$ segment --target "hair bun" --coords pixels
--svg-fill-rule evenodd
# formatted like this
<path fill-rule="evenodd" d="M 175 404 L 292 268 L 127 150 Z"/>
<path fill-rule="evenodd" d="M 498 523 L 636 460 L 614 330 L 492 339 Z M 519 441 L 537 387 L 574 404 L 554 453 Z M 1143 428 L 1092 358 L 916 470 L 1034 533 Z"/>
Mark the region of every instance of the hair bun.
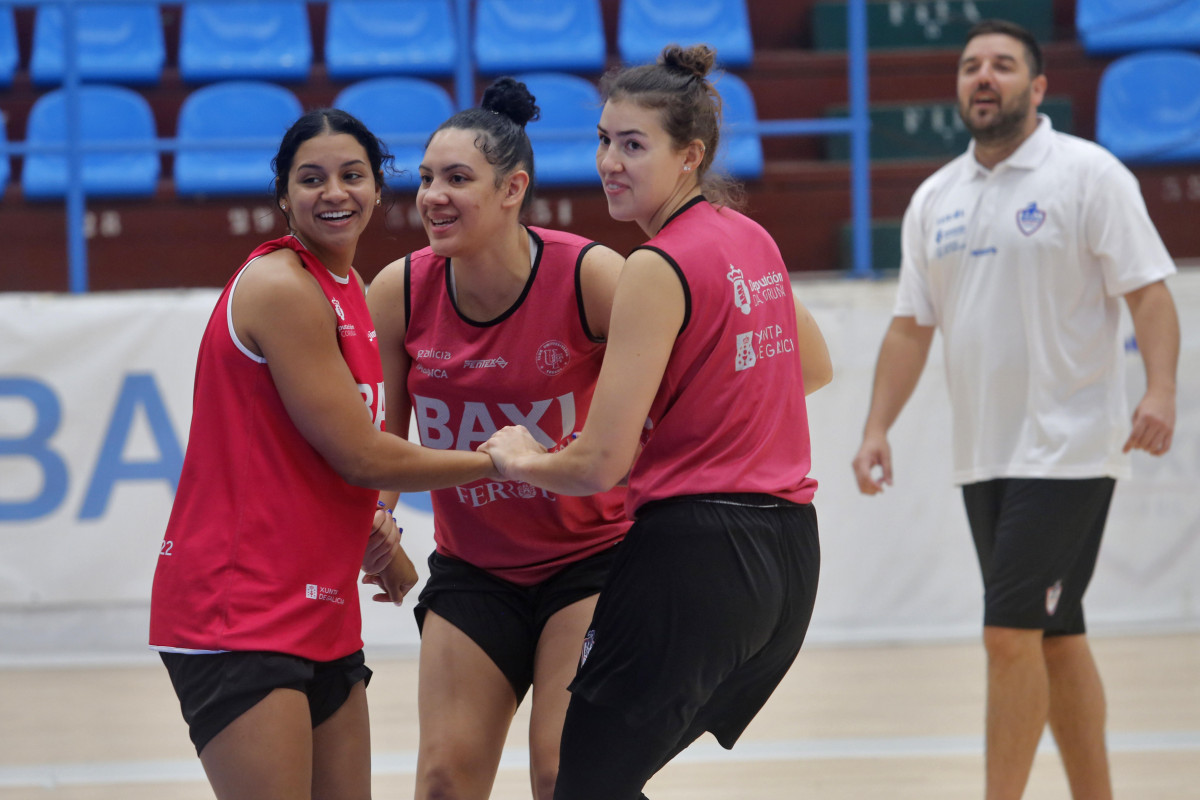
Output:
<path fill-rule="evenodd" d="M 496 80 L 485 90 L 480 105 L 482 109 L 505 116 L 522 128 L 530 121 L 540 118 L 540 111 L 526 85 L 510 77 L 504 77 Z"/>
<path fill-rule="evenodd" d="M 659 58 L 659 63 L 668 68 L 685 72 L 692 76 L 701 79 L 705 78 L 714 67 L 716 59 L 716 51 L 705 44 L 697 44 L 685 48 L 673 43 L 664 48 Z"/>

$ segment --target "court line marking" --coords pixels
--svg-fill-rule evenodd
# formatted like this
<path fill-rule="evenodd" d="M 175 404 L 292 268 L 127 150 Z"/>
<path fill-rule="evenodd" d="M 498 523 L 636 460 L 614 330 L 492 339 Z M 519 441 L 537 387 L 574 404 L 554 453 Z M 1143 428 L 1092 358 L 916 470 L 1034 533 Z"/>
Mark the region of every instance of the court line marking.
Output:
<path fill-rule="evenodd" d="M 899 737 L 757 740 L 741 741 L 731 752 L 709 739 L 698 741 L 678 756 L 673 763 L 743 763 L 818 760 L 976 756 L 983 755 L 983 739 L 977 736 L 931 736 L 927 737 Z M 54 788 L 62 786 L 205 782 L 206 778 L 198 759 L 36 764 L 32 765 L 0 765 L 0 788 Z M 1200 752 L 1200 730 L 1112 732 L 1108 734 L 1109 753 L 1174 752 Z M 413 774 L 416 766 L 416 751 L 372 753 L 373 775 Z M 505 748 L 500 768 L 528 768 L 528 750 L 519 748 Z M 1038 752 L 1054 752 L 1051 736 L 1043 736 Z"/>

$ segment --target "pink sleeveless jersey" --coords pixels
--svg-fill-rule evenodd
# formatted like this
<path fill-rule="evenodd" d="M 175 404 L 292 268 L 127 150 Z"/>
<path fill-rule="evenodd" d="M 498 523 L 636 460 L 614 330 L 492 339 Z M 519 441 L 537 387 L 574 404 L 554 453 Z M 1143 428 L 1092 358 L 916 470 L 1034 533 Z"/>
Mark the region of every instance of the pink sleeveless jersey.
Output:
<path fill-rule="evenodd" d="M 449 264 L 427 248 L 409 256 L 406 266 L 407 352 L 412 360 L 407 383 L 422 444 L 430 448 L 474 450 L 501 426 L 522 423 L 547 449 L 562 446 L 583 426 L 603 356 L 603 345 L 587 330 L 578 282 L 579 269 L 590 242 L 568 233 L 532 228 L 530 234 L 541 247 L 523 294 L 506 313 L 489 322 L 476 322 L 461 316 L 451 296 Z M 589 497 L 559 496 L 521 482 L 486 479 L 432 493 L 437 551 L 486 570 L 503 579 L 525 586 L 543 581 L 567 565 L 610 547 L 622 538 L 628 526 L 623 514 L 623 488 Z"/>
<path fill-rule="evenodd" d="M 765 493 L 799 503 L 811 502 L 817 483 L 810 476 L 810 442 L 797 339 L 797 322 L 789 275 L 774 240 L 757 223 L 730 209 L 718 209 L 699 197 L 675 215 L 644 247 L 662 255 L 681 277 L 687 305 L 684 323 L 672 351 L 662 383 L 651 407 L 642 440 L 644 446 L 630 476 L 627 506 L 630 516 L 645 502 L 683 495 L 710 493 Z"/>
<path fill-rule="evenodd" d="M 193 417 L 182 474 L 154 577 L 149 643 L 153 649 L 184 652 L 271 650 L 324 662 L 350 654 L 362 646 L 357 580 L 379 493 L 347 484 L 303 437 L 288 416 L 264 360 L 241 347 L 234 337 L 228 305 L 242 269 L 223 290 L 201 341 L 196 371 Z M 337 315 L 338 343 L 375 424 L 380 427 L 384 410 L 383 383 L 376 336 L 359 282 L 353 272 L 345 282 L 332 274 L 292 236 L 265 243 L 251 254 L 249 261 L 280 248 L 292 248 L 321 287 Z"/>

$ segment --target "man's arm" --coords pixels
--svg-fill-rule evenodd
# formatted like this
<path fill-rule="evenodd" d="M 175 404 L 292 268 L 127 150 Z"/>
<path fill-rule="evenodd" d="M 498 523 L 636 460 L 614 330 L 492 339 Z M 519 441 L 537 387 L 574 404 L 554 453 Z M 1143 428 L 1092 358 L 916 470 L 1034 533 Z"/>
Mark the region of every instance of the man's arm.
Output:
<path fill-rule="evenodd" d="M 1131 433 L 1124 446 L 1124 452 L 1139 448 L 1153 455 L 1164 455 L 1171 447 L 1176 415 L 1176 375 L 1180 346 L 1180 332 L 1178 316 L 1171 294 L 1162 280 L 1128 293 L 1125 297 L 1132 317 L 1136 338 L 1145 368 L 1147 389 L 1133 414 Z"/>
<path fill-rule="evenodd" d="M 914 317 L 894 317 L 882 343 L 876 367 L 870 408 L 865 426 L 862 444 L 852 463 L 860 491 L 869 495 L 877 494 L 892 483 L 891 454 L 886 435 L 915 388 L 927 359 L 935 327 L 919 325 Z M 882 469 L 881 478 L 877 481 L 871 472 L 878 466 Z"/>

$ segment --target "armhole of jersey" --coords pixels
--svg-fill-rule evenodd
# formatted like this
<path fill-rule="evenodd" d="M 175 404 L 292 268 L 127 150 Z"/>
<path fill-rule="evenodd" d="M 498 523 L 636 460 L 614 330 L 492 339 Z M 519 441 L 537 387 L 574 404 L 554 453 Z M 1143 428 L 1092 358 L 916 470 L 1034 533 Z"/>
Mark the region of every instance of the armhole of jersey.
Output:
<path fill-rule="evenodd" d="M 577 258 L 574 277 L 576 301 L 581 327 L 586 337 L 594 343 L 604 343 L 605 339 L 595 335 L 589 325 L 586 312 L 586 307 L 582 284 L 582 274 L 583 264 L 586 254 L 598 243 L 593 241 L 585 245 L 581 250 Z"/>
<path fill-rule="evenodd" d="M 411 292 L 411 260 L 412 254 L 410 253 L 405 256 L 404 267 L 404 289 L 403 296 L 405 319 L 405 338 L 407 338 L 407 332 L 411 326 L 411 315 L 412 311 Z"/>
<path fill-rule="evenodd" d="M 267 361 L 265 357 L 255 354 L 244 345 L 237 336 L 234 325 L 232 315 L 233 298 L 239 282 L 247 267 L 258 259 L 253 259 L 244 266 L 233 279 L 226 302 L 226 315 L 227 327 L 230 338 L 239 351 L 256 363 L 263 364 Z"/>
<path fill-rule="evenodd" d="M 647 250 L 656 253 L 666 261 L 675 272 L 681 283 L 685 302 L 685 313 L 679 330 L 679 334 L 683 333 L 690 321 L 692 306 L 690 288 L 684 272 L 673 258 L 664 251 L 656 247 L 650 246 L 639 246 L 635 250 Z"/>

